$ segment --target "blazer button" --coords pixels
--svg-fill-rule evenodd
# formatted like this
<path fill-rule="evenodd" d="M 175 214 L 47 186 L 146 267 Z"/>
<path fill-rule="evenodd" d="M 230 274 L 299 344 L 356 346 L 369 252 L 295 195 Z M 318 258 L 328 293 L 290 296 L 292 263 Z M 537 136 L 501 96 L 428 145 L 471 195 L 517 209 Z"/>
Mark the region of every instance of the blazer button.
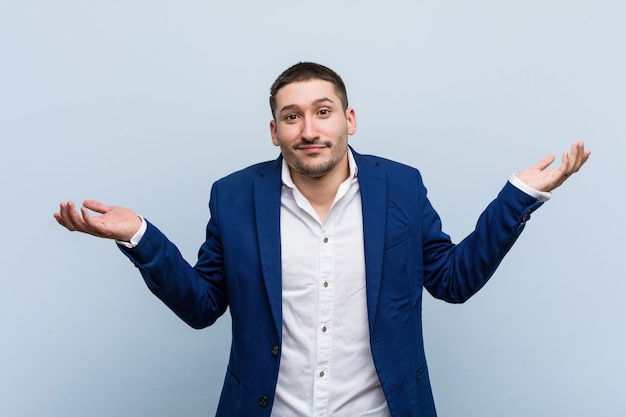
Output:
<path fill-rule="evenodd" d="M 265 396 L 261 396 L 258 401 L 259 405 L 264 408 L 265 407 L 267 407 L 269 402 L 267 397 Z"/>
<path fill-rule="evenodd" d="M 531 213 L 524 213 L 522 217 L 521 221 L 518 227 L 519 228 L 520 228 L 524 227 L 527 221 L 530 220 L 531 215 L 529 214 Z"/>
<path fill-rule="evenodd" d="M 274 347 L 273 345 L 271 352 L 274 357 L 277 357 L 279 354 L 280 350 L 279 346 L 275 345 Z"/>

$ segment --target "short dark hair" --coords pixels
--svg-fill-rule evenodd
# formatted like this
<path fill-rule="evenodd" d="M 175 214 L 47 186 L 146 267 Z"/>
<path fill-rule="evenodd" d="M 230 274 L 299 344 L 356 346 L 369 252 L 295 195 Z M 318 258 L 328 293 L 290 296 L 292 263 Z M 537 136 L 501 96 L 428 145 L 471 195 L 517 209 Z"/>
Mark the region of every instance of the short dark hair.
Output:
<path fill-rule="evenodd" d="M 311 62 L 300 62 L 285 70 L 274 82 L 271 87 L 269 100 L 273 118 L 275 116 L 276 104 L 276 96 L 279 90 L 285 86 L 292 83 L 313 80 L 320 80 L 327 81 L 333 84 L 336 92 L 342 104 L 344 110 L 348 109 L 348 99 L 345 85 L 340 76 L 335 72 L 329 68 L 319 64 Z"/>

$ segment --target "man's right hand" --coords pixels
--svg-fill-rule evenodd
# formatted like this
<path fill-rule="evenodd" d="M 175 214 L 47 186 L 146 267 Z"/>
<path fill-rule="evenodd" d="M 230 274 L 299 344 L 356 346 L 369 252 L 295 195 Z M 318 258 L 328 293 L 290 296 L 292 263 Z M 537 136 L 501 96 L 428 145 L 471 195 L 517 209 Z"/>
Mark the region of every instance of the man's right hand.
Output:
<path fill-rule="evenodd" d="M 140 228 L 142 223 L 141 218 L 131 210 L 123 207 L 115 206 L 108 206 L 93 200 L 85 200 L 80 210 L 82 214 L 79 214 L 73 202 L 69 201 L 60 204 L 60 209 L 58 213 L 54 213 L 54 217 L 60 225 L 71 231 L 77 231 L 89 234 L 94 236 L 112 239 L 120 241 L 129 242 Z M 91 216 L 89 213 L 90 210 L 101 214 L 98 216 Z"/>

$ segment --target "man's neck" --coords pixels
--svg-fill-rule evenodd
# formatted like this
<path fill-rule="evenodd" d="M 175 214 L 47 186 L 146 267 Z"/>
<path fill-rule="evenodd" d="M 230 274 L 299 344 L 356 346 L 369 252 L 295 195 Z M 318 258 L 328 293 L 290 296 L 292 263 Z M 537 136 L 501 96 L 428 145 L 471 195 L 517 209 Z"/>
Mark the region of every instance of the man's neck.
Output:
<path fill-rule="evenodd" d="M 349 169 L 348 156 L 346 155 L 335 167 L 332 171 L 320 177 L 311 178 L 303 175 L 289 167 L 292 180 L 298 189 L 302 194 L 310 203 L 316 212 L 322 222 L 324 222 L 329 212 L 339 187 L 349 176 Z"/>

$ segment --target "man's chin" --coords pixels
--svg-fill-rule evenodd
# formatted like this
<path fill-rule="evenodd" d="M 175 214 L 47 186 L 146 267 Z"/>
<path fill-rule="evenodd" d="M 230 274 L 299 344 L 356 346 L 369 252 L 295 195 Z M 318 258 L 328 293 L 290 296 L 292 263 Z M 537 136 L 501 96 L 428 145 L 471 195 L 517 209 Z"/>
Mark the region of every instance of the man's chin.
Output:
<path fill-rule="evenodd" d="M 319 164 L 315 165 L 309 164 L 297 164 L 295 168 L 297 172 L 304 176 L 311 178 L 318 178 L 322 177 L 331 172 L 334 167 L 334 164 L 324 163 L 326 164 Z"/>

